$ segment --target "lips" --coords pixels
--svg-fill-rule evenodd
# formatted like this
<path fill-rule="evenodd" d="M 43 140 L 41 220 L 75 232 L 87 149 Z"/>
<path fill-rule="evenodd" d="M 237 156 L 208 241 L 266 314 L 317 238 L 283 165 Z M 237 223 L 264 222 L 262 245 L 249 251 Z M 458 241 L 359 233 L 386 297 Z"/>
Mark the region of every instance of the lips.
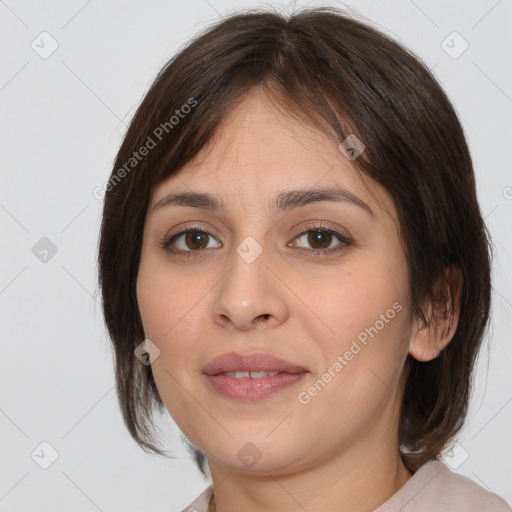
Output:
<path fill-rule="evenodd" d="M 208 382 L 212 391 L 226 398 L 233 400 L 249 403 L 260 400 L 287 390 L 291 390 L 302 382 L 308 374 L 308 371 L 297 373 L 291 373 L 281 372 L 271 376 L 255 378 L 243 378 L 230 377 L 226 373 L 222 373 L 215 375 L 205 375 L 205 378 Z"/>
<path fill-rule="evenodd" d="M 238 354 L 233 352 L 224 354 L 213 359 L 203 368 L 203 374 L 210 376 L 214 376 L 230 372 L 275 372 L 293 374 L 308 372 L 307 368 L 290 362 L 269 354 L 259 353 L 247 355 Z"/>

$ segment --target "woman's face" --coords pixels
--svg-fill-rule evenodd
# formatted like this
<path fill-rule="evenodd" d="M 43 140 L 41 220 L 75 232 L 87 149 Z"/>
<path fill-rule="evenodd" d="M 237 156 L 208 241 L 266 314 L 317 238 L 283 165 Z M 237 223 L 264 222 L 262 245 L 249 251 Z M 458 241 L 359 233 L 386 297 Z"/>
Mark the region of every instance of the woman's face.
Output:
<path fill-rule="evenodd" d="M 239 105 L 225 122 L 214 145 L 153 191 L 144 228 L 142 251 L 137 283 L 137 296 L 145 334 L 161 351 L 151 366 L 161 397 L 174 420 L 191 442 L 208 455 L 211 462 L 241 471 L 283 473 L 310 468 L 339 455 L 353 461 L 376 457 L 391 446 L 397 449 L 397 430 L 401 392 L 399 380 L 410 342 L 408 275 L 405 255 L 399 238 L 396 211 L 390 196 L 381 186 L 367 178 L 372 195 L 358 178 L 349 159 L 322 133 L 275 110 L 263 94 L 254 92 Z M 241 368 L 254 371 L 277 368 L 264 357 L 270 355 L 291 363 L 279 369 L 290 371 L 258 380 L 261 374 L 211 375 L 223 368 L 207 366 L 214 358 L 225 354 L 264 355 L 261 359 L 234 362 Z M 208 201 L 167 201 L 152 209 L 170 194 L 209 194 L 224 204 L 214 211 Z M 323 200 L 319 189 L 341 190 L 333 200 Z"/>

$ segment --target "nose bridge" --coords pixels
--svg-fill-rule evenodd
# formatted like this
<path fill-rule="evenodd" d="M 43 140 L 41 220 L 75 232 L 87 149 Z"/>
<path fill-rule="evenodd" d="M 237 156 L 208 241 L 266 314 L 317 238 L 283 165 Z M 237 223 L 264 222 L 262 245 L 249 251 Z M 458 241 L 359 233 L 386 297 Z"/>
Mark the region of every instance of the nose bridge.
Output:
<path fill-rule="evenodd" d="M 212 313 L 214 322 L 221 323 L 224 327 L 228 324 L 244 330 L 251 329 L 260 318 L 277 323 L 284 321 L 286 314 L 286 302 L 281 289 L 274 278 L 272 273 L 267 266 L 272 266 L 270 250 L 266 248 L 252 236 L 246 236 L 234 249 L 228 258 L 227 262 L 229 269 L 217 289 L 217 294 L 212 305 Z"/>

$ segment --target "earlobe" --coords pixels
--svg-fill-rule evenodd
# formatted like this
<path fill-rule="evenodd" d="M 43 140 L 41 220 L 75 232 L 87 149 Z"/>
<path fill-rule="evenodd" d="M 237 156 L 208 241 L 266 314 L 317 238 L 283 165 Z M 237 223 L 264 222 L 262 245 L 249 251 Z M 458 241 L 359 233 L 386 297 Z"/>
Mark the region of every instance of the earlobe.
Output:
<path fill-rule="evenodd" d="M 427 314 L 427 326 L 418 316 L 412 331 L 409 346 L 409 354 L 419 361 L 425 362 L 435 359 L 448 345 L 455 334 L 460 316 L 460 310 L 463 282 L 463 276 L 460 268 L 452 266 L 445 269 L 445 277 L 437 280 L 434 286 L 434 295 L 436 299 L 434 304 L 429 304 Z"/>

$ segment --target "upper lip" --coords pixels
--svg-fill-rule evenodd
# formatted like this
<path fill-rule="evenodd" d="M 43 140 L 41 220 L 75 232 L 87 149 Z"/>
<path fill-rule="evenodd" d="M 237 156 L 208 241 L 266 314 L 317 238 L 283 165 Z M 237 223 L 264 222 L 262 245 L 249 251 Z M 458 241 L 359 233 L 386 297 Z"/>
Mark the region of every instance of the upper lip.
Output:
<path fill-rule="evenodd" d="M 274 371 L 292 373 L 299 373 L 309 370 L 299 365 L 295 364 L 274 356 L 270 354 L 260 353 L 249 354 L 245 355 L 232 352 L 220 355 L 207 363 L 203 369 L 203 373 L 207 375 L 217 375 L 224 372 L 245 371 L 268 371 L 266 372 Z"/>

